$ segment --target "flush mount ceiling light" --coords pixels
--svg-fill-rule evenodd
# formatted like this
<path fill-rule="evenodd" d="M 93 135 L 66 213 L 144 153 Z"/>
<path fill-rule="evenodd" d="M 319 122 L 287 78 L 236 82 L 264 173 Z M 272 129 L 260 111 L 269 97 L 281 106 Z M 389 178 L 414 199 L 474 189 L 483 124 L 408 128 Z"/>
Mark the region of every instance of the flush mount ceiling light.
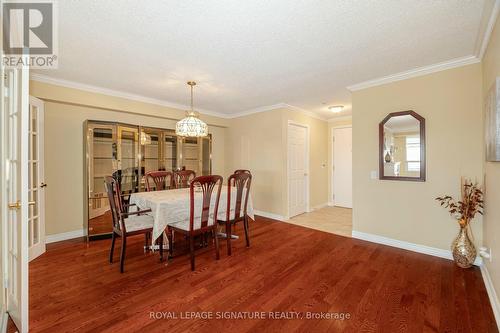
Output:
<path fill-rule="evenodd" d="M 197 113 L 194 111 L 193 100 L 193 88 L 197 83 L 193 81 L 186 82 L 190 86 L 191 92 L 191 110 L 187 112 L 186 117 L 176 123 L 176 135 L 184 137 L 204 137 L 208 135 L 208 128 L 207 124 L 200 120 Z"/>
<path fill-rule="evenodd" d="M 341 112 L 343 110 L 344 106 L 329 106 L 328 109 L 333 112 L 336 113 Z"/>

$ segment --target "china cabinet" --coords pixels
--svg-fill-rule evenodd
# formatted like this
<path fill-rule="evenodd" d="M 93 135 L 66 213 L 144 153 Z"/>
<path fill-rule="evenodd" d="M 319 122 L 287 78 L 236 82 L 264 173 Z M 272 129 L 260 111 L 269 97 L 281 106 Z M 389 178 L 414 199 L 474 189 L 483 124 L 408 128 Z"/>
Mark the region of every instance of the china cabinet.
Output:
<path fill-rule="evenodd" d="M 146 189 L 144 177 L 147 172 L 159 170 L 173 171 L 183 169 L 195 170 L 197 176 L 211 174 L 211 136 L 200 138 L 185 138 L 176 136 L 174 130 L 111 122 L 87 120 L 84 124 L 85 196 L 85 212 L 84 223 L 87 228 L 88 239 L 95 239 L 110 236 L 112 231 L 111 213 L 104 186 L 104 177 L 113 176 L 120 183 L 123 199 L 126 204 L 131 193 L 145 191 Z"/>

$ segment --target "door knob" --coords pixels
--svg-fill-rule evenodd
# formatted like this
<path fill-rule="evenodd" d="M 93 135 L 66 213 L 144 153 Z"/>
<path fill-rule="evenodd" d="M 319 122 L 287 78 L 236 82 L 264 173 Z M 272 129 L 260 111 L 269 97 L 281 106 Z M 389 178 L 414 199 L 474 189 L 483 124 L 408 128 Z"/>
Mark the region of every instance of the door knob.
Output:
<path fill-rule="evenodd" d="M 18 201 L 14 203 L 9 203 L 8 206 L 9 209 L 16 210 L 21 208 L 21 204 L 20 201 Z"/>
<path fill-rule="evenodd" d="M 47 184 L 43 182 L 42 182 L 40 186 L 42 188 L 48 187 L 47 186 Z"/>

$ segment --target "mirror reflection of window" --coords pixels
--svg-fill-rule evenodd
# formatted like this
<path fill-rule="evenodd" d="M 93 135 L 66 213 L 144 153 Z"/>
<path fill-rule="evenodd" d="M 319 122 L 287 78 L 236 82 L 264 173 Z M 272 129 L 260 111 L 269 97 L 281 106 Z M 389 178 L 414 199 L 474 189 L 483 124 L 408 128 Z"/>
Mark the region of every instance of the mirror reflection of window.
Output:
<path fill-rule="evenodd" d="M 406 136 L 406 158 L 407 170 L 410 172 L 420 172 L 420 140 L 419 136 Z"/>
<path fill-rule="evenodd" d="M 423 161 L 421 154 L 421 145 L 423 141 L 420 137 L 421 123 L 418 119 L 411 114 L 393 115 L 385 119 L 381 128 L 383 131 L 381 138 L 382 142 L 381 150 L 382 154 L 381 159 L 382 172 L 384 177 L 399 177 L 407 179 L 412 178 L 421 178 L 421 161 Z"/>

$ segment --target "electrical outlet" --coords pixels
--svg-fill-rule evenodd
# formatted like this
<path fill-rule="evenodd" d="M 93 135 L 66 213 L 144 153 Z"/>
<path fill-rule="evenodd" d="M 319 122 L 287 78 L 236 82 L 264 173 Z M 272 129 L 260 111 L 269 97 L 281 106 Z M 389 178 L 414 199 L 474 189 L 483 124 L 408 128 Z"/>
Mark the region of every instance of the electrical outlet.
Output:
<path fill-rule="evenodd" d="M 488 259 L 491 263 L 492 261 L 492 255 L 491 248 L 484 247 L 480 247 L 479 252 L 480 256 L 484 258 L 484 259 Z"/>

